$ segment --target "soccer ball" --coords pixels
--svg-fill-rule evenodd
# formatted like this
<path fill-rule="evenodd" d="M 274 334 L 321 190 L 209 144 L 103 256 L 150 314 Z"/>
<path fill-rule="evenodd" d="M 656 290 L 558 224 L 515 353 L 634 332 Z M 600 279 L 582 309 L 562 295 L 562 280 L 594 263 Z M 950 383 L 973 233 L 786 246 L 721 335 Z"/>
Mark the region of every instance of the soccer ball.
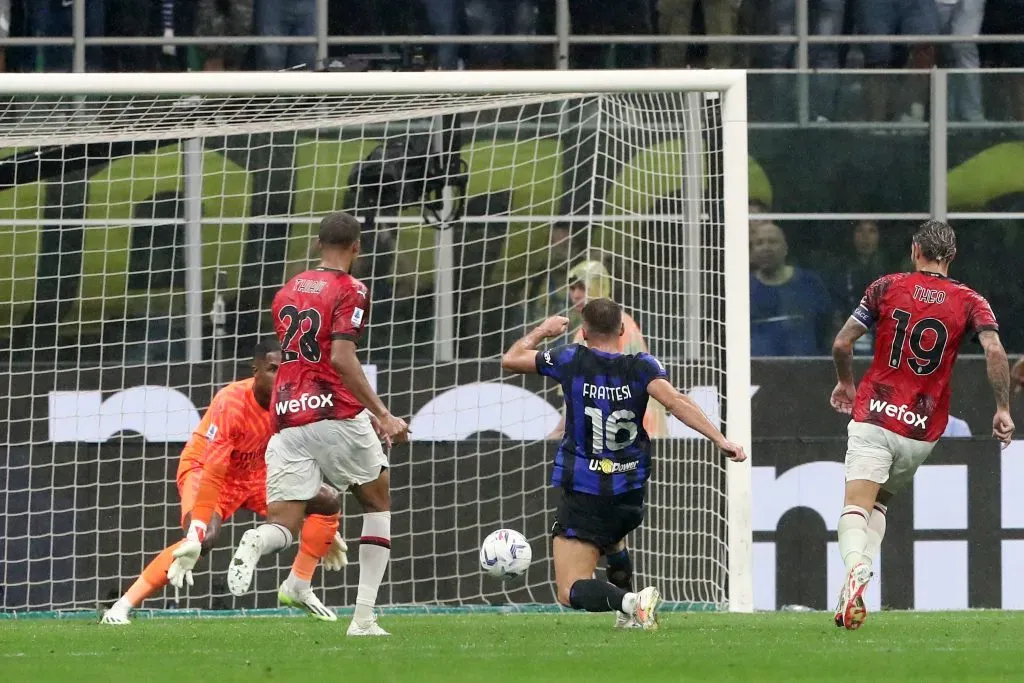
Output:
<path fill-rule="evenodd" d="M 522 534 L 516 531 L 507 529 L 500 529 L 493 532 L 484 539 L 480 551 L 480 560 L 481 568 L 488 574 L 496 578 L 507 580 L 517 577 L 525 573 L 532 561 L 532 550 L 530 544 Z"/>

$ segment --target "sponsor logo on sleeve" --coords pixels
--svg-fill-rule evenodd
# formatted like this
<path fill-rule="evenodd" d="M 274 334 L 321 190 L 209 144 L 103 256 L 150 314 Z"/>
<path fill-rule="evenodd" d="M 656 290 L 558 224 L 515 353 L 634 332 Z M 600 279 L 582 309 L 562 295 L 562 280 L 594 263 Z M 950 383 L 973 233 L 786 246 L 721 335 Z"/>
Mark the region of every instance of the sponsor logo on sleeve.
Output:
<path fill-rule="evenodd" d="M 364 313 L 363 309 L 359 308 L 355 308 L 352 313 L 351 320 L 352 325 L 357 326 L 361 324 L 363 317 Z"/>
<path fill-rule="evenodd" d="M 545 351 L 543 354 L 544 361 L 549 365 L 553 366 L 553 362 L 550 351 Z"/>
<path fill-rule="evenodd" d="M 209 440 L 213 440 L 217 433 L 218 429 L 216 425 L 211 423 L 206 433 L 206 438 Z"/>

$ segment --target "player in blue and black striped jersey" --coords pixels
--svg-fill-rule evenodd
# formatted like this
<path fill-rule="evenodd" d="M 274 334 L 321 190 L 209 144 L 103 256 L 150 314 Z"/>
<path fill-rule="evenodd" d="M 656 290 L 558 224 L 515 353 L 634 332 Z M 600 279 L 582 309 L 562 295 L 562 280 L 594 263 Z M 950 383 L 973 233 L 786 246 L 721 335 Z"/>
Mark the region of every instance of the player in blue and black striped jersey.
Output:
<path fill-rule="evenodd" d="M 657 627 L 656 611 L 662 597 L 654 586 L 635 593 L 631 589 L 631 568 L 612 583 L 593 578 L 599 557 L 625 548 L 625 537 L 640 525 L 644 516 L 646 483 L 651 473 L 650 440 L 642 424 L 649 397 L 657 400 L 684 423 L 714 442 L 722 453 L 736 462 L 747 459 L 742 447 L 727 440 L 692 400 L 678 391 L 669 382 L 662 363 L 648 353 L 628 354 L 618 353 L 618 338 L 623 329 L 621 308 L 608 298 L 590 300 L 582 310 L 584 338 L 588 345 L 570 344 L 539 352 L 536 347 L 545 339 L 564 335 L 569 319 L 557 316 L 548 319 L 514 345 L 501 359 L 504 370 L 521 373 L 537 373 L 556 379 L 562 386 L 566 407 L 566 428 L 555 458 L 551 484 L 563 490 L 553 529 L 553 552 L 559 603 L 591 612 L 617 611 L 633 618 L 636 625 L 649 630 Z"/>

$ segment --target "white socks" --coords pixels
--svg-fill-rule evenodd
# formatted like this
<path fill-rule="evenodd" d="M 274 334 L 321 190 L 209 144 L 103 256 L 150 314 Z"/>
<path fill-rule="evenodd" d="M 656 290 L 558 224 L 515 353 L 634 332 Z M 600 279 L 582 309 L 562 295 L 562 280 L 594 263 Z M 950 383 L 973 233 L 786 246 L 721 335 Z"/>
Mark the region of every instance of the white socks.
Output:
<path fill-rule="evenodd" d="M 359 580 L 354 617 L 355 622 L 364 622 L 372 618 L 372 610 L 377 598 L 379 587 L 381 583 L 390 557 L 391 539 L 391 511 L 364 513 L 359 552 Z"/>
<path fill-rule="evenodd" d="M 880 552 L 881 545 L 886 529 L 886 516 L 887 510 L 886 506 L 876 502 L 869 516 L 866 533 L 867 539 L 866 547 L 863 552 L 863 561 L 870 566 L 877 558 Z"/>
<path fill-rule="evenodd" d="M 868 542 L 868 525 L 869 515 L 868 511 L 858 506 L 848 505 L 843 508 L 838 524 L 838 544 L 845 565 L 848 572 L 865 559 L 864 555 Z"/>
<path fill-rule="evenodd" d="M 256 530 L 260 537 L 262 542 L 262 553 L 265 555 L 277 552 L 289 546 L 293 541 L 292 533 L 285 527 L 279 524 L 265 523 L 257 527 Z"/>

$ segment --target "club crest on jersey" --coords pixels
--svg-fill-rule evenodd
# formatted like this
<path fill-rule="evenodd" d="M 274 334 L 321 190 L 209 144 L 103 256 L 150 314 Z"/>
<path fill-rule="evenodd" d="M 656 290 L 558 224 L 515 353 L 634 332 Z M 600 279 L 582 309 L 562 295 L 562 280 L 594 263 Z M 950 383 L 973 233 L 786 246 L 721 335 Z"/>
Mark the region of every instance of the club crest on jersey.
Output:
<path fill-rule="evenodd" d="M 589 471 L 598 471 L 606 475 L 635 471 L 639 465 L 639 461 L 637 460 L 626 462 L 616 462 L 606 457 L 601 459 L 589 459 Z"/>
<path fill-rule="evenodd" d="M 354 308 L 351 318 L 351 323 L 355 326 L 360 325 L 362 321 L 364 313 L 363 309 L 359 308 Z"/>
<path fill-rule="evenodd" d="M 213 440 L 217 433 L 218 429 L 216 425 L 211 423 L 206 433 L 206 438 L 209 440 Z"/>

